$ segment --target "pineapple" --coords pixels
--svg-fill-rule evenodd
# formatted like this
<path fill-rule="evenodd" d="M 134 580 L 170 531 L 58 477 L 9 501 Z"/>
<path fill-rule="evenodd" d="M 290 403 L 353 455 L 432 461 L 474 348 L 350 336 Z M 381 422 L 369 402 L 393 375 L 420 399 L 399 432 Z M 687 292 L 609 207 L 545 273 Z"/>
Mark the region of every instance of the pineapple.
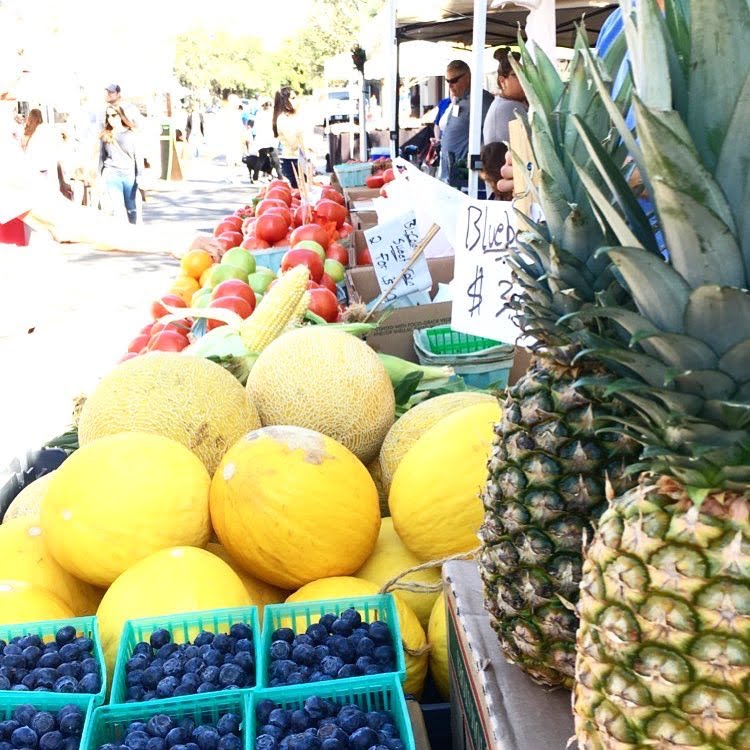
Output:
<path fill-rule="evenodd" d="M 617 306 L 624 295 L 613 274 L 611 261 L 595 254 L 601 245 L 616 241 L 613 231 L 591 205 L 576 165 L 600 191 L 605 189 L 574 120 L 577 115 L 589 123 L 584 135 L 595 140 L 605 154 L 624 164 L 627 151 L 617 134 L 602 96 L 590 83 L 586 68 L 587 38 L 580 33 L 566 84 L 540 50 L 535 64 L 521 43 L 524 64 L 516 69 L 531 104 L 531 143 L 540 172 L 540 197 L 546 222 L 521 236 L 522 256 L 511 261 L 522 292 L 513 304 L 523 330 L 539 342 L 530 369 L 507 394 L 489 465 L 489 476 L 484 495 L 485 519 L 480 531 L 481 549 L 478 560 L 485 591 L 485 603 L 507 659 L 521 666 L 533 679 L 548 686 L 573 685 L 577 620 L 574 610 L 581 576 L 583 541 L 592 539 L 594 523 L 606 507 L 605 477 L 620 491 L 633 484 L 624 471 L 639 453 L 636 443 L 612 431 L 600 431 L 618 411 L 598 396 L 611 377 L 604 366 L 579 356 L 586 328 L 577 318 L 558 319 L 592 305 L 600 297 Z M 596 64 L 608 86 L 623 60 L 625 41 Z M 633 234 L 656 255 L 658 251 L 647 219 L 640 212 L 631 220 Z M 630 105 L 630 86 L 621 88 L 613 112 L 620 119 Z M 627 189 L 626 175 L 618 175 L 612 183 Z"/>
<path fill-rule="evenodd" d="M 579 745 L 587 750 L 696 749 L 748 750 L 750 746 L 750 292 L 750 165 L 746 140 L 750 110 L 750 6 L 747 0 L 667 0 L 663 18 L 652 0 L 639 0 L 637 14 L 623 1 L 633 74 L 637 89 L 635 102 L 638 142 L 633 153 L 652 196 L 670 255 L 669 264 L 655 258 L 623 236 L 608 252 L 636 305 L 637 313 L 607 306 L 590 314 L 615 322 L 631 335 L 628 347 L 615 338 L 594 342 L 592 356 L 628 372 L 610 388 L 632 412 L 621 427 L 644 445 L 639 485 L 612 499 L 585 558 L 580 596 L 574 707 Z M 604 215 L 618 210 L 593 189 L 591 198 Z"/>

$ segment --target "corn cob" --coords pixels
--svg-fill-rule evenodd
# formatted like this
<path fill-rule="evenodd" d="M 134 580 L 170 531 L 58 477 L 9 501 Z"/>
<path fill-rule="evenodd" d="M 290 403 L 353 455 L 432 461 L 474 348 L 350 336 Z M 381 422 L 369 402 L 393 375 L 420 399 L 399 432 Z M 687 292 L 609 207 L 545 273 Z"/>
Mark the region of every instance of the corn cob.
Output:
<path fill-rule="evenodd" d="M 306 290 L 303 294 L 291 317 L 285 327 L 284 331 L 292 330 L 302 324 L 304 318 L 309 306 L 311 299 L 310 292 Z"/>
<path fill-rule="evenodd" d="M 305 292 L 309 278 L 309 270 L 304 266 L 296 266 L 285 273 L 264 296 L 254 313 L 241 325 L 240 334 L 242 340 L 250 352 L 259 353 L 281 333 L 295 312 Z"/>

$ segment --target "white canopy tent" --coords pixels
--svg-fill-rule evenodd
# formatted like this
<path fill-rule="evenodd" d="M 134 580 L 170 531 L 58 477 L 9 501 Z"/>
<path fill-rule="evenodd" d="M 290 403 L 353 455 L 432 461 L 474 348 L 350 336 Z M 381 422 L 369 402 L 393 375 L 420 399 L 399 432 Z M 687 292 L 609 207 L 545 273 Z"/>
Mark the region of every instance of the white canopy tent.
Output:
<path fill-rule="evenodd" d="M 472 166 L 479 156 L 481 140 L 481 117 L 474 115 L 482 111 L 482 84 L 484 80 L 484 47 L 516 43 L 519 30 L 531 44 L 542 48 L 550 57 L 554 57 L 555 47 L 573 47 L 577 26 L 584 20 L 592 45 L 596 39 L 604 21 L 618 5 L 611 0 L 388 0 L 391 25 L 391 62 L 388 90 L 393 97 L 390 108 L 392 154 L 398 152 L 398 113 L 396 105 L 400 42 L 409 40 L 452 41 L 472 45 L 472 85 L 470 94 L 471 112 L 469 147 L 469 195 L 476 197 L 478 189 L 478 173 Z"/>

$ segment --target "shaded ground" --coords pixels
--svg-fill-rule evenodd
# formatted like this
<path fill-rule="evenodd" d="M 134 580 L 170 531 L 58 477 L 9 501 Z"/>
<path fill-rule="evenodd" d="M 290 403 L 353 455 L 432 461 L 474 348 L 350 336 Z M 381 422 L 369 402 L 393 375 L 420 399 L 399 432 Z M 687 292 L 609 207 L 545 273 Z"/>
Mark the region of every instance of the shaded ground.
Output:
<path fill-rule="evenodd" d="M 74 396 L 90 391 L 126 350 L 128 343 L 149 319 L 149 302 L 167 291 L 180 266 L 175 258 L 153 254 L 104 253 L 73 245 L 60 245 L 41 235 L 33 235 L 29 248 L 0 245 L 2 265 L 0 312 L 0 470 L 11 458 L 67 429 Z M 198 232 L 210 232 L 219 218 L 244 203 L 253 192 L 244 169 L 232 169 L 197 160 L 189 165 L 185 182 L 160 185 L 150 192 L 144 207 L 144 222 L 167 225 L 177 222 Z"/>

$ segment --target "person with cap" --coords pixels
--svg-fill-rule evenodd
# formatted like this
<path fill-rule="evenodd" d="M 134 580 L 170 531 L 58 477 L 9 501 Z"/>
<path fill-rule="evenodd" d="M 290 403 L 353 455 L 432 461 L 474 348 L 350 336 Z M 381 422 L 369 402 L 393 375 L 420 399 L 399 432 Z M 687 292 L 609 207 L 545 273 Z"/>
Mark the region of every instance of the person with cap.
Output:
<path fill-rule="evenodd" d="M 275 171 L 277 177 L 282 179 L 282 174 L 277 147 L 278 139 L 273 132 L 273 103 L 270 97 L 265 96 L 260 98 L 260 106 L 256 116 L 254 125 L 255 143 L 258 150 L 258 157 L 252 177 L 252 181 L 258 181 L 261 170 L 270 176 Z"/>
<path fill-rule="evenodd" d="M 133 104 L 124 100 L 121 94 L 121 87 L 117 83 L 112 83 L 105 87 L 105 100 L 108 107 L 118 107 L 122 109 L 126 116 L 132 124 L 134 130 L 137 130 L 139 124 L 140 114 L 138 108 Z"/>
<path fill-rule="evenodd" d="M 468 154 L 470 119 L 471 70 L 467 63 L 459 58 L 448 63 L 446 75 L 451 100 L 441 138 L 440 179 L 458 188 L 466 181 L 459 176 L 460 163 L 465 161 Z M 482 124 L 493 100 L 492 94 L 483 89 L 482 112 Z"/>

